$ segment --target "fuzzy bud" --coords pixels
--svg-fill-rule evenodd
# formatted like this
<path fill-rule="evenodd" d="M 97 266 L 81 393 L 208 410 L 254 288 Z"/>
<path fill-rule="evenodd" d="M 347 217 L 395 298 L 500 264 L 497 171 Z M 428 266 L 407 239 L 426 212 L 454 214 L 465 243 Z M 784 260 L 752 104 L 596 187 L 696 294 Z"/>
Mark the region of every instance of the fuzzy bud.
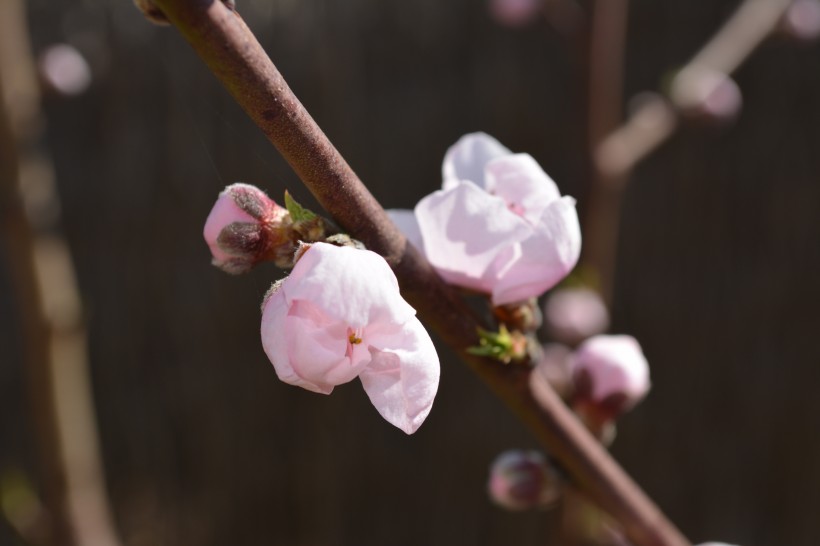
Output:
<path fill-rule="evenodd" d="M 545 322 L 548 333 L 556 340 L 570 345 L 574 345 L 590 337 L 603 333 L 609 326 L 609 313 L 603 300 L 597 292 L 586 288 L 566 288 L 556 290 L 550 295 L 544 307 Z"/>
<path fill-rule="evenodd" d="M 489 496 L 494 503 L 509 510 L 523 510 L 547 507 L 555 502 L 560 496 L 560 482 L 557 474 L 542 454 L 536 451 L 510 450 L 499 455 L 491 465 L 488 487 Z"/>
<path fill-rule="evenodd" d="M 206 221 L 203 235 L 211 250 L 214 265 L 229 273 L 237 274 L 246 272 L 261 261 L 273 261 L 280 267 L 291 267 L 297 243 L 288 211 L 278 205 L 259 189 L 247 184 L 237 183 L 229 186 L 221 193 Z"/>
<path fill-rule="evenodd" d="M 633 337 L 625 335 L 609 336 L 600 335 L 589 339 L 580 345 L 570 359 L 570 370 L 576 389 L 572 406 L 588 424 L 605 423 L 613 420 L 639 402 L 649 391 L 650 385 L 648 364 L 637 341 Z"/>

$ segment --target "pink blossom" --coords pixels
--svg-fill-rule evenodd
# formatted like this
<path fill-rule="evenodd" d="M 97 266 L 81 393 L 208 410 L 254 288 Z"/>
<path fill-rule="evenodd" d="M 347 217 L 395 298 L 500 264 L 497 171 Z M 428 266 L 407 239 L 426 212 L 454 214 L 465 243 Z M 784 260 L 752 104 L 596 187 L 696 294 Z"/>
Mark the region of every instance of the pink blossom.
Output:
<path fill-rule="evenodd" d="M 555 339 L 570 344 L 576 344 L 591 336 L 604 332 L 609 327 L 609 314 L 605 304 L 598 293 L 587 288 L 566 288 L 553 291 L 545 303 L 544 312 L 545 323 L 548 331 Z"/>
<path fill-rule="evenodd" d="M 626 335 L 598 335 L 583 342 L 570 358 L 570 370 L 576 385 L 576 397 L 582 402 L 595 406 L 599 413 L 606 417 L 613 418 L 638 402 L 649 392 L 650 385 L 648 364 L 637 341 L 633 337 Z"/>
<path fill-rule="evenodd" d="M 396 278 L 383 258 L 373 252 L 315 242 L 303 253 L 288 277 L 273 287 L 263 304 L 261 331 L 262 345 L 281 381 L 327 395 L 337 386 L 359 378 L 372 403 L 385 419 L 408 434 L 415 432 L 429 414 L 437 390 L 440 370 L 436 350 L 428 334 L 415 315 L 415 311 L 401 296 Z"/>
<path fill-rule="evenodd" d="M 559 189 L 530 155 L 512 153 L 488 134 L 474 133 L 463 137 L 447 151 L 443 165 L 443 189 L 426 196 L 415 206 L 414 219 L 399 211 L 388 211 L 413 241 L 416 228 L 420 236 L 422 249 L 430 262 L 447 282 L 492 295 L 493 304 L 497 306 L 537 297 L 560 281 L 574 266 L 580 253 L 581 235 L 573 197 L 560 197 Z"/>
<path fill-rule="evenodd" d="M 556 473 L 549 465 L 543 455 L 536 451 L 509 450 L 501 454 L 496 458 L 491 467 L 488 491 L 491 500 L 498 505 L 509 510 L 522 510 L 545 507 L 556 501 L 560 494 L 560 484 Z"/>
<path fill-rule="evenodd" d="M 280 254 L 289 258 L 293 253 L 295 247 L 289 236 L 281 230 L 282 224 L 290 222 L 287 210 L 279 206 L 261 190 L 251 185 L 238 183 L 226 187 L 220 194 L 206 221 L 203 235 L 211 250 L 214 265 L 230 273 L 244 273 L 259 262 L 266 259 L 278 260 Z"/>
<path fill-rule="evenodd" d="M 500 23 L 512 27 L 525 25 L 535 19 L 541 11 L 542 7 L 542 0 L 490 0 L 490 11 L 494 18 Z"/>

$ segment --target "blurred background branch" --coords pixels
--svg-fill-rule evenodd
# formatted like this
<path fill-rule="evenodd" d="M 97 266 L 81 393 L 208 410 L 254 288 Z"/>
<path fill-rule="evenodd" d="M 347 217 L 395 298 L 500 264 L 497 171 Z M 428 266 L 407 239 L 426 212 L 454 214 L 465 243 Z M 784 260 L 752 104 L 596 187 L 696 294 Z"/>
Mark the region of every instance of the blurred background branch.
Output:
<path fill-rule="evenodd" d="M 58 200 L 53 169 L 43 146 L 44 119 L 40 111 L 38 83 L 33 57 L 29 48 L 24 3 L 19 0 L 6 0 L 0 7 L 0 109 L 0 217 L 3 221 L 3 249 L 6 254 L 16 295 L 16 307 L 21 319 L 30 405 L 34 419 L 40 466 L 39 487 L 42 492 L 43 512 L 33 520 L 19 521 L 8 511 L 5 516 L 21 535 L 33 543 L 73 546 L 115 546 L 119 543 L 113 530 L 102 470 L 89 376 L 86 335 L 81 304 L 68 245 L 60 233 Z"/>

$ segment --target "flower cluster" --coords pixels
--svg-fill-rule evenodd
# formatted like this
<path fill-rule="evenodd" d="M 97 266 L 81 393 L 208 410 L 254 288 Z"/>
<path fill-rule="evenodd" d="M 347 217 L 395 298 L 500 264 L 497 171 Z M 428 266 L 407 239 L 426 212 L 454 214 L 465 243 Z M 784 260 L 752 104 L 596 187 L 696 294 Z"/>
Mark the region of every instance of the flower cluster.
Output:
<path fill-rule="evenodd" d="M 243 273 L 262 261 L 272 261 L 281 267 L 294 267 L 289 276 L 273 285 L 263 302 L 261 332 L 263 347 L 281 381 L 327 395 L 336 387 L 358 377 L 375 407 L 386 420 L 409 434 L 415 432 L 430 412 L 439 381 L 439 360 L 429 335 L 415 316 L 415 311 L 401 296 L 396 278 L 383 258 L 363 249 L 348 237 L 340 235 L 327 236 L 325 221 L 300 206 L 286 195 L 287 208 L 280 207 L 256 187 L 245 184 L 232 184 L 221 193 L 205 224 L 204 237 L 211 250 L 214 265 L 230 273 Z M 334 243 L 304 243 L 323 238 Z"/>

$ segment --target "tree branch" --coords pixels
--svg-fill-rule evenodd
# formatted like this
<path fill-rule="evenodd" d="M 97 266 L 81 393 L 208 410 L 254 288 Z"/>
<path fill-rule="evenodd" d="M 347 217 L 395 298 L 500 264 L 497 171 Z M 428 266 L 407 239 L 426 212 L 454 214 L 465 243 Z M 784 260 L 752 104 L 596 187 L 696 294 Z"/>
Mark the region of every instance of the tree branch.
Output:
<path fill-rule="evenodd" d="M 529 371 L 466 355 L 465 348 L 477 343 L 476 329 L 479 324 L 452 288 L 444 284 L 424 258 L 406 240 L 300 103 L 240 17 L 219 1 L 201 0 L 156 0 L 155 2 L 289 163 L 320 203 L 341 227 L 387 259 L 397 276 L 405 296 L 428 324 L 452 347 L 458 349 L 463 359 L 530 428 L 538 439 L 564 467 L 588 496 L 623 524 L 627 534 L 637 546 L 685 546 L 689 543 L 661 513 L 581 424 L 548 385 L 539 398 L 546 412 L 534 401 L 528 386 Z"/>

